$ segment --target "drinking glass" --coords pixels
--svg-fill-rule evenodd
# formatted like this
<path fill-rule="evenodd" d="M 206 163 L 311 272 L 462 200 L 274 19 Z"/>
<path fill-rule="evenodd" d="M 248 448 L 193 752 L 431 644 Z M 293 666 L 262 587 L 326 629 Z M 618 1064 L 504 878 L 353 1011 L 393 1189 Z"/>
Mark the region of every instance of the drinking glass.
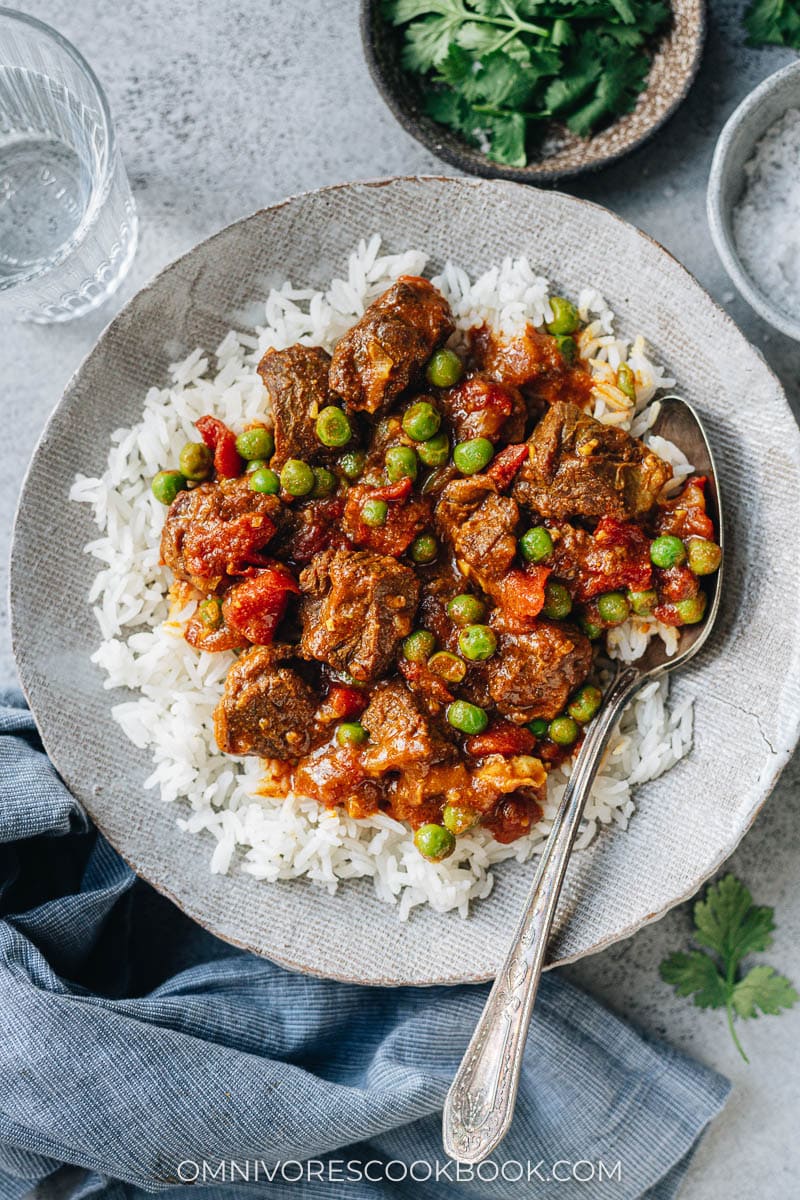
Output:
<path fill-rule="evenodd" d="M 99 83 L 83 56 L 55 30 L 25 14 L 0 6 L 0 307 L 21 319 L 45 323 L 70 320 L 98 306 L 121 284 L 134 256 L 137 237 L 136 212 L 119 152 L 107 100 Z"/>

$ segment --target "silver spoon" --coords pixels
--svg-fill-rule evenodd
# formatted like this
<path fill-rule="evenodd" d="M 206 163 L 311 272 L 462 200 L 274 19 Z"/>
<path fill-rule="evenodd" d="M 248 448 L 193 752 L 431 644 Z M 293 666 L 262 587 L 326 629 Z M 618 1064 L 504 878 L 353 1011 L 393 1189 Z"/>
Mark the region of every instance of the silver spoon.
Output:
<path fill-rule="evenodd" d="M 538 866 L 526 906 L 472 1038 L 446 1098 L 443 1115 L 443 1141 L 446 1154 L 457 1161 L 476 1163 L 487 1157 L 507 1133 L 513 1115 L 526 1036 L 544 962 L 549 936 L 569 858 L 592 784 L 608 742 L 622 710 L 641 687 L 686 663 L 702 647 L 712 630 L 720 602 L 723 567 L 708 579 L 708 606 L 703 622 L 682 628 L 678 652 L 669 659 L 660 638 L 651 639 L 645 654 L 634 664 L 620 666 L 603 699 L 603 704 L 588 730 Z M 698 474 L 708 476 L 706 496 L 724 558 L 723 526 L 716 471 L 707 438 L 693 407 L 676 396 L 665 397 L 653 431 L 679 445 Z"/>

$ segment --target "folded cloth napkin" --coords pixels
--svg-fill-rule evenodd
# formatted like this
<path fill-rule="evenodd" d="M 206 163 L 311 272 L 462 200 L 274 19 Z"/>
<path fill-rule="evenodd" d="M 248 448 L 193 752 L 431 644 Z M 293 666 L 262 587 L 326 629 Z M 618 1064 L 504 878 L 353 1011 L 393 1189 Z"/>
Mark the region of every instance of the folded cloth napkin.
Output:
<path fill-rule="evenodd" d="M 87 1196 L 132 1197 L 192 1184 L 206 1198 L 268 1188 L 277 1199 L 328 1196 L 367 1200 L 386 1196 L 512 1198 L 558 1193 L 559 1200 L 667 1199 L 675 1195 L 699 1136 L 727 1098 L 727 1080 L 660 1043 L 649 1041 L 555 974 L 544 977 L 532 1023 L 513 1128 L 493 1158 L 479 1168 L 455 1168 L 441 1149 L 440 1115 L 445 1095 L 486 997 L 486 986 L 374 989 L 304 977 L 226 945 L 195 925 L 135 876 L 89 822 L 48 761 L 21 696 L 0 696 L 0 1196 L 14 1200 L 41 1182 L 40 1195 L 76 1200 Z"/>

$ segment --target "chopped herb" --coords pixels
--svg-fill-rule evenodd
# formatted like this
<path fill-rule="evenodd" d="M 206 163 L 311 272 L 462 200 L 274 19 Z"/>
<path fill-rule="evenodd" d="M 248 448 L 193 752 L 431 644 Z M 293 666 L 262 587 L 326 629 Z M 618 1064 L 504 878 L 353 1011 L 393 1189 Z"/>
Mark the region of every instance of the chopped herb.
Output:
<path fill-rule="evenodd" d="M 395 26 L 405 26 L 402 59 L 405 69 L 422 77 L 424 108 L 432 118 L 466 137 L 499 163 L 523 167 L 528 161 L 529 146 L 543 131 L 543 122 L 554 119 L 564 122 L 573 133 L 587 137 L 606 122 L 632 109 L 645 85 L 650 65 L 649 43 L 668 25 L 670 10 L 665 0 L 384 0 L 388 18 Z"/>
<path fill-rule="evenodd" d="M 775 927 L 772 907 L 754 905 L 749 890 L 730 873 L 707 889 L 705 898 L 694 905 L 694 941 L 713 953 L 694 949 L 687 952 L 676 952 L 661 962 L 660 973 L 665 982 L 674 985 L 679 996 L 693 996 L 695 1005 L 702 1008 L 725 1008 L 732 1038 L 743 1059 L 749 1061 L 734 1029 L 734 1017 L 748 1019 L 763 1014 L 776 1015 L 794 1005 L 800 997 L 790 982 L 769 966 L 754 966 L 743 977 L 738 969 L 747 955 L 769 949 Z"/>
<path fill-rule="evenodd" d="M 800 50 L 800 0 L 755 0 L 744 15 L 744 24 L 749 36 L 748 41 L 751 46 L 772 45 L 782 45 Z"/>

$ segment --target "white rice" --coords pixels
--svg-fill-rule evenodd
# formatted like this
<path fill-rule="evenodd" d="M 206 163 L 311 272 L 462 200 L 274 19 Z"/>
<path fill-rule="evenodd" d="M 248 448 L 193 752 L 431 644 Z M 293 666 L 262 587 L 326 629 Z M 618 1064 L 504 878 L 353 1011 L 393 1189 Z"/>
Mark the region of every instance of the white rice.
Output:
<path fill-rule="evenodd" d="M 214 740 L 212 718 L 233 653 L 197 653 L 181 636 L 194 604 L 179 613 L 169 611 L 170 571 L 159 565 L 159 539 L 166 509 L 150 495 L 151 476 L 176 460 L 183 443 L 197 436 L 192 422 L 211 411 L 236 430 L 265 412 L 265 393 L 255 368 L 266 347 L 283 348 L 298 341 L 329 348 L 400 273 L 423 273 L 426 257 L 420 250 L 382 257 L 377 234 L 350 255 L 346 278 L 334 280 L 325 293 L 284 285 L 266 298 L 264 326 L 249 334 L 231 331 L 212 356 L 199 349 L 171 369 L 172 385 L 148 391 L 140 423 L 114 432 L 103 478 L 76 477 L 70 499 L 91 505 L 101 535 L 85 549 L 102 564 L 88 597 L 98 622 L 101 642 L 92 659 L 105 674 L 105 687 L 135 694 L 112 707 L 113 716 L 129 739 L 152 755 L 153 769 L 143 786 L 159 789 L 162 800 L 179 808 L 178 827 L 188 833 L 213 836 L 210 871 L 223 874 L 235 867 L 268 882 L 305 876 L 332 892 L 341 880 L 369 876 L 380 899 L 397 904 L 400 920 L 419 904 L 467 916 L 470 902 L 488 895 L 493 885 L 492 866 L 509 858 L 525 861 L 546 839 L 570 773 L 570 762 L 550 774 L 543 818 L 527 837 L 503 846 L 481 828 L 459 838 L 453 856 L 435 865 L 418 855 L 408 828 L 383 814 L 357 821 L 300 796 L 272 800 L 257 793 L 264 784 L 263 762 L 221 755 Z M 648 684 L 626 711 L 592 791 L 577 846 L 586 848 L 603 825 L 625 828 L 635 808 L 631 789 L 671 768 L 692 746 L 692 703 L 669 710 L 666 682 Z M 595 377 L 594 416 L 643 436 L 675 469 L 675 488 L 692 470 L 681 452 L 670 443 L 647 434 L 658 413 L 657 392 L 674 384 L 648 357 L 642 337 L 628 343 L 614 331 L 614 316 L 597 289 L 586 287 L 579 295 L 580 316 L 588 323 L 579 346 Z M 484 322 L 509 332 L 529 321 L 539 326 L 551 318 L 548 280 L 536 274 L 527 259 L 508 259 L 472 282 L 464 270 L 450 263 L 434 281 L 450 300 L 458 325 L 452 344 L 463 341 L 466 329 Z M 610 653 L 628 661 L 638 656 L 652 636 L 661 636 L 669 654 L 677 647 L 677 632 L 651 619 L 634 619 L 610 633 Z M 636 399 L 634 403 L 615 387 L 615 368 L 625 360 L 635 372 Z"/>

